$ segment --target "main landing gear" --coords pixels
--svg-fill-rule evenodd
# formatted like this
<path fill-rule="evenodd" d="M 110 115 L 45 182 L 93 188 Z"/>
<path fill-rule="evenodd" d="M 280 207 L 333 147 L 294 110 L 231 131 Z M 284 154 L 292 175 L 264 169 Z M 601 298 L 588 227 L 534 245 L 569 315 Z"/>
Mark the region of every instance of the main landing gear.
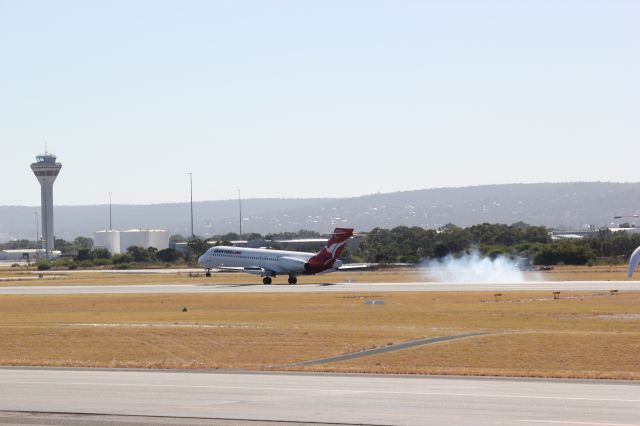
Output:
<path fill-rule="evenodd" d="M 288 281 L 289 285 L 293 285 L 297 284 L 297 278 L 294 276 L 289 276 Z M 262 280 L 264 285 L 268 285 L 272 284 L 272 278 L 268 276 L 262 278 L 264 279 Z"/>
<path fill-rule="evenodd" d="M 205 275 L 207 277 L 211 277 L 211 270 L 209 269 L 207 269 Z"/>

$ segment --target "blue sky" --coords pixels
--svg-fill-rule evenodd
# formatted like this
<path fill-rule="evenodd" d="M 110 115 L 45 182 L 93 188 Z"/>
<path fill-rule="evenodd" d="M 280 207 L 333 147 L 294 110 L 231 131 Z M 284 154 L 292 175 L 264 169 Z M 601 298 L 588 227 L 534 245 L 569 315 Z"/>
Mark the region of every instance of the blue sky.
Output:
<path fill-rule="evenodd" d="M 232 199 L 240 187 L 245 197 L 295 197 L 344 196 L 421 188 L 519 182 L 578 181 L 637 181 L 639 177 L 636 150 L 640 135 L 640 1 L 566 1 L 202 1 L 0 1 L 0 140 L 3 161 L 0 205 L 39 205 L 39 188 L 28 166 L 46 143 L 64 165 L 54 190 L 56 205 L 105 203 L 110 192 L 117 203 L 156 203 L 188 200 L 188 172 L 193 172 L 195 200 Z"/>

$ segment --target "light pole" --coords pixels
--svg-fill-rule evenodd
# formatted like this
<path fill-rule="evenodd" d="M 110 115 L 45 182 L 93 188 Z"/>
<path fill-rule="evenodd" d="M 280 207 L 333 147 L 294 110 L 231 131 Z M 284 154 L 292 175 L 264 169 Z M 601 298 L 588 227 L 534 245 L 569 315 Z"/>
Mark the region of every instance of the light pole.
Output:
<path fill-rule="evenodd" d="M 237 189 L 238 193 L 239 213 L 239 238 L 241 241 L 242 237 L 242 211 L 241 192 L 239 188 L 238 191 Z"/>
<path fill-rule="evenodd" d="M 113 193 L 109 192 L 109 229 L 111 232 L 112 228 L 112 194 Z"/>
<path fill-rule="evenodd" d="M 36 237 L 35 239 L 36 243 L 36 248 L 38 247 L 39 233 L 39 224 L 38 211 L 34 212 L 36 225 Z M 36 252 L 37 254 L 37 251 Z"/>
<path fill-rule="evenodd" d="M 188 174 L 190 178 L 190 207 L 191 227 L 191 239 L 194 239 L 195 235 L 194 236 L 193 216 L 193 192 L 192 177 L 192 173 L 188 171 L 187 175 Z"/>

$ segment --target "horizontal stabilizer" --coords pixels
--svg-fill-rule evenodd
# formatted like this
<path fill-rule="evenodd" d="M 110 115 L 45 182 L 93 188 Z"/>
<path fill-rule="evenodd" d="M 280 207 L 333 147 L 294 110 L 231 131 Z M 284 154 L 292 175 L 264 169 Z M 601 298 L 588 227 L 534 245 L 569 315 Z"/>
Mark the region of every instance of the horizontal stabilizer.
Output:
<path fill-rule="evenodd" d="M 376 265 L 369 263 L 351 263 L 349 264 L 344 264 L 337 269 L 340 270 L 359 270 L 370 269 L 374 267 Z"/>

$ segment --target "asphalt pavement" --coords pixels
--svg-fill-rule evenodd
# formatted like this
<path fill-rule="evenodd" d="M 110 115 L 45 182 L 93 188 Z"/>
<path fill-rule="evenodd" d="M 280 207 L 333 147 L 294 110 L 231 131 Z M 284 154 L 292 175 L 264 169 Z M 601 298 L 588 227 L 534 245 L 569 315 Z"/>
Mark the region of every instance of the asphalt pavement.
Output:
<path fill-rule="evenodd" d="M 5 368 L 0 370 L 0 411 L 11 417 L 20 411 L 24 417 L 37 413 L 59 413 L 85 415 L 129 416 L 142 422 L 151 417 L 166 418 L 168 422 L 177 419 L 218 419 L 222 420 L 381 425 L 455 425 L 463 426 L 506 425 L 537 426 L 541 425 L 620 426 L 640 425 L 640 382 L 628 382 L 426 377 L 422 376 L 399 376 L 269 373 L 220 373 L 198 372 Z"/>

